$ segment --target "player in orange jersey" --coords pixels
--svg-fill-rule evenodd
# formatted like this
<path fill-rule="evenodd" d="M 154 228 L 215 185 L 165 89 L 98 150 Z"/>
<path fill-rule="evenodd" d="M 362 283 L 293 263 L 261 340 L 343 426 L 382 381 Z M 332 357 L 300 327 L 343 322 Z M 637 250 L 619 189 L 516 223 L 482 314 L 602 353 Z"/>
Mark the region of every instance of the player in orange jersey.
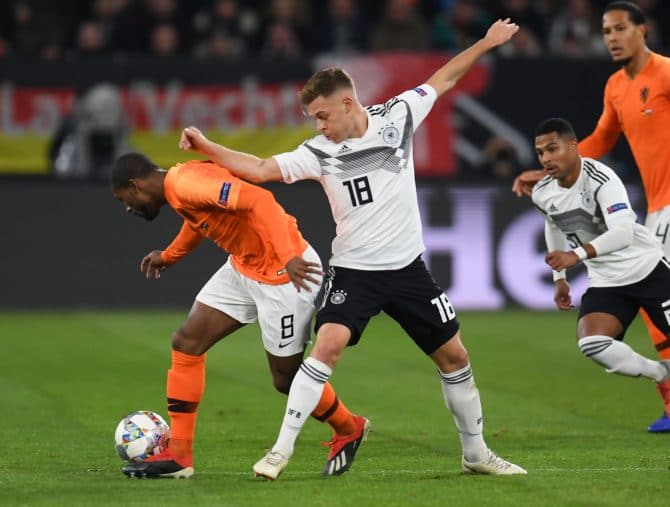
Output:
<path fill-rule="evenodd" d="M 623 67 L 610 76 L 604 91 L 604 108 L 595 130 L 578 144 L 579 153 L 583 156 L 598 159 L 612 149 L 620 135 L 624 133 L 636 161 L 641 177 L 648 206 L 648 212 L 645 224 L 663 244 L 666 258 L 670 253 L 670 59 L 647 49 L 645 39 L 647 30 L 643 12 L 636 4 L 626 1 L 615 1 L 606 6 L 603 17 L 603 37 L 612 58 Z M 670 432 L 670 380 L 656 384 L 663 401 L 665 410 L 662 416 L 648 427 L 649 432 Z M 641 312 L 660 358 L 670 360 L 670 338 L 652 324 L 646 313 Z M 533 185 L 545 174 L 541 171 L 525 171 L 514 181 L 513 190 L 517 195 L 529 195 Z"/>
<path fill-rule="evenodd" d="M 144 461 L 125 466 L 122 472 L 131 477 L 190 477 L 194 472 L 192 447 L 198 406 L 204 392 L 206 351 L 217 342 L 246 324 L 258 319 L 275 389 L 287 395 L 291 382 L 302 362 L 305 345 L 309 340 L 311 319 L 321 282 L 321 262 L 316 252 L 303 238 L 293 217 L 286 213 L 269 191 L 236 178 L 226 169 L 211 162 L 192 161 L 177 165 L 166 171 L 159 168 L 141 153 L 130 153 L 118 158 L 111 175 L 111 191 L 128 212 L 152 221 L 164 205 L 170 205 L 184 220 L 180 233 L 164 251 L 151 251 L 142 258 L 140 269 L 147 277 L 158 279 L 166 268 L 179 261 L 207 237 L 230 254 L 228 261 L 211 278 L 200 291 L 185 322 L 174 335 L 172 342 L 172 365 L 167 376 L 167 401 L 171 424 L 171 438 L 165 451 Z M 348 436 L 355 432 L 362 417 L 353 415 L 338 399 L 330 385 L 326 384 L 324 394 L 312 415 L 332 425 L 336 436 Z"/>

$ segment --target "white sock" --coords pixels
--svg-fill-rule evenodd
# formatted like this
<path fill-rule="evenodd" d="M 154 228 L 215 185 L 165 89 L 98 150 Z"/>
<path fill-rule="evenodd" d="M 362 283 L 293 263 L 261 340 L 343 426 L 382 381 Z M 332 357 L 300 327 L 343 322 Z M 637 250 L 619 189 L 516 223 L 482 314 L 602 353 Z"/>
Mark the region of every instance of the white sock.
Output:
<path fill-rule="evenodd" d="M 273 452 L 279 451 L 286 457 L 290 457 L 293 453 L 295 442 L 304 424 L 318 404 L 325 384 L 332 373 L 332 369 L 327 365 L 309 356 L 302 363 L 292 382 L 286 407 L 286 411 L 277 441 L 272 448 Z"/>
<path fill-rule="evenodd" d="M 488 455 L 488 448 L 483 438 L 483 424 L 482 411 L 479 393 L 476 387 L 469 363 L 467 366 L 454 372 L 444 373 L 438 370 L 440 375 L 443 395 L 446 405 L 453 415 L 459 434 L 465 459 L 470 462 L 479 462 L 485 460 Z"/>
<path fill-rule="evenodd" d="M 666 368 L 658 361 L 651 360 L 639 354 L 626 344 L 621 341 L 615 340 L 610 337 L 601 335 L 594 335 L 579 339 L 578 344 L 580 351 L 589 358 L 605 367 L 607 372 L 634 377 L 644 376 L 658 382 L 662 381 L 667 372 Z"/>

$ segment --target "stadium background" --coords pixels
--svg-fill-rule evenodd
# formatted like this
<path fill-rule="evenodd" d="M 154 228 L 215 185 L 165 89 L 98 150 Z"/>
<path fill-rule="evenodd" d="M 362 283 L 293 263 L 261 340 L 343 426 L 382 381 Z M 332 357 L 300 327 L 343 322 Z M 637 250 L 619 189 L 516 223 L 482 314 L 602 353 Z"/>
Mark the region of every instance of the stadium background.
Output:
<path fill-rule="evenodd" d="M 521 32 L 512 43 L 484 58 L 437 106 L 416 135 L 415 156 L 428 259 L 435 275 L 461 309 L 499 309 L 509 305 L 550 309 L 552 285 L 544 267 L 541 218 L 531 211 L 528 199 L 516 199 L 508 190 L 516 173 L 536 165 L 531 142 L 534 124 L 551 115 L 571 119 L 581 136 L 589 133 L 601 110 L 603 85 L 613 69 L 599 36 L 599 10 L 605 2 L 512 0 L 354 1 L 307 2 L 298 0 L 255 1 L 97 0 L 42 1 L 19 0 L 2 2 L 0 40 L 0 210 L 4 219 L 1 307 L 108 307 L 188 305 L 195 291 L 224 258 L 215 248 L 202 247 L 157 284 L 148 284 L 137 274 L 136 263 L 144 252 L 167 244 L 179 224 L 169 210 L 153 225 L 127 219 L 104 185 L 110 160 L 122 150 L 141 149 L 165 168 L 191 156 L 176 149 L 180 127 L 195 123 L 217 141 L 264 156 L 292 149 L 312 132 L 295 101 L 295 93 L 313 70 L 333 63 L 345 67 L 356 78 L 363 103 L 375 103 L 423 81 L 454 52 L 477 40 L 494 17 L 510 15 L 521 24 Z M 298 217 L 305 234 L 326 261 L 334 226 L 319 187 L 306 184 L 273 187 L 281 203 Z M 120 103 L 121 114 L 89 107 L 86 114 L 103 116 L 95 126 L 79 134 L 87 92 L 101 87 Z M 650 45 L 657 50 L 667 44 L 667 2 L 643 1 L 650 15 Z M 608 160 L 629 182 L 638 211 L 644 209 L 630 152 L 622 141 Z M 59 171 L 53 168 L 68 134 L 90 154 L 88 159 L 73 159 Z M 576 280 L 575 292 L 583 290 L 583 275 Z M 29 270 L 13 269 L 18 265 L 32 266 Z"/>
<path fill-rule="evenodd" d="M 669 455 L 664 436 L 646 434 L 645 427 L 660 411 L 657 395 L 646 381 L 607 375 L 580 355 L 574 343 L 575 314 L 553 311 L 551 282 L 545 266 L 541 219 L 526 200 L 509 192 L 515 173 L 535 166 L 532 143 L 533 126 L 548 115 L 570 118 L 581 137 L 591 131 L 601 110 L 603 85 L 615 68 L 606 56 L 599 32 L 601 1 L 575 0 L 245 0 L 5 0 L 0 5 L 0 406 L 6 417 L 0 427 L 0 506 L 178 505 L 207 506 L 359 505 L 596 506 L 665 506 Z M 291 465 L 276 485 L 253 481 L 249 471 L 275 434 L 286 399 L 273 391 L 255 326 L 247 326 L 208 352 L 207 392 L 200 408 L 196 444 L 197 475 L 189 482 L 126 482 L 112 446 L 112 432 L 122 415 L 142 407 L 164 413 L 165 372 L 170 360 L 169 338 L 185 317 L 196 291 L 226 257 L 206 243 L 154 283 L 139 274 L 139 260 L 147 251 L 167 245 L 180 223 L 167 208 L 154 224 L 128 217 L 108 191 L 105 174 L 117 149 L 141 149 L 165 167 L 190 156 L 176 149 L 180 127 L 194 123 L 217 141 L 264 156 L 291 149 L 313 132 L 296 105 L 295 93 L 314 70 L 335 61 L 356 77 L 362 99 L 370 104 L 423 81 L 450 56 L 482 35 L 491 20 L 508 14 L 523 27 L 513 42 L 484 58 L 437 106 L 415 136 L 418 191 L 430 267 L 456 306 L 484 405 L 486 439 L 495 451 L 530 470 L 524 478 L 461 477 L 458 437 L 443 403 L 434 369 L 393 321 L 382 316 L 372 320 L 361 343 L 341 361 L 333 380 L 342 400 L 374 421 L 373 431 L 350 473 L 336 481 L 320 480 L 324 451 L 317 443 L 330 437 L 323 425 L 307 423 Z M 270 186 L 326 261 L 334 228 L 326 200 L 316 183 Z M 650 19 L 650 47 L 668 55 L 670 31 L 669 1 L 640 0 Z M 628 147 L 622 141 L 607 159 L 625 179 L 641 220 L 645 206 Z M 656 355 L 638 318 L 625 341 L 649 358 Z M 583 273 L 572 276 L 575 296 L 584 288 Z M 83 158 L 74 158 L 67 148 L 79 148 Z"/>

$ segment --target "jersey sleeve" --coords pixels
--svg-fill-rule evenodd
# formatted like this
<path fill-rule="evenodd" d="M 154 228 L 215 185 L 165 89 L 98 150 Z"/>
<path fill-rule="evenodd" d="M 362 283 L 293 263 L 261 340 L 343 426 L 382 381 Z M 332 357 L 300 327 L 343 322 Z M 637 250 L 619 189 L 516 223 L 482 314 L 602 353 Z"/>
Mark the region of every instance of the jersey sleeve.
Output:
<path fill-rule="evenodd" d="M 609 180 L 602 185 L 598 191 L 596 198 L 599 205 L 608 229 L 615 227 L 619 223 L 626 222 L 635 223 L 637 217 L 631 206 L 626 190 L 622 182 L 616 175 L 612 175 Z"/>
<path fill-rule="evenodd" d="M 611 94 L 612 82 L 610 79 L 605 88 L 603 104 L 603 111 L 593 132 L 579 143 L 578 150 L 581 156 L 597 159 L 600 158 L 612 149 L 622 131 L 617 114 L 612 103 Z"/>
<path fill-rule="evenodd" d="M 282 178 L 285 183 L 293 183 L 297 181 L 308 179 L 319 180 L 322 174 L 321 166 L 315 154 L 310 151 L 303 142 L 298 148 L 293 151 L 280 154 L 274 156 L 282 174 Z"/>
<path fill-rule="evenodd" d="M 409 106 L 412 115 L 414 131 L 418 128 L 431 110 L 437 98 L 437 94 L 433 87 L 427 84 L 423 84 L 410 90 L 408 90 L 398 95 L 398 99 L 405 101 Z"/>
<path fill-rule="evenodd" d="M 545 240 L 548 252 L 557 251 L 566 251 L 566 238 L 562 231 L 545 215 L 545 226 L 544 230 Z M 566 270 L 564 269 L 560 271 L 552 270 L 553 280 L 555 281 L 566 278 Z"/>
<path fill-rule="evenodd" d="M 186 210 L 204 211 L 219 208 L 224 208 L 230 210 L 236 210 L 240 205 L 240 194 L 243 187 L 251 186 L 228 171 L 216 165 L 208 166 L 203 164 L 202 167 L 182 168 L 179 178 L 174 185 L 174 193 L 178 201 L 179 207 Z"/>
<path fill-rule="evenodd" d="M 180 231 L 171 243 L 161 254 L 161 258 L 166 264 L 170 265 L 177 262 L 195 248 L 203 241 L 204 237 L 200 232 L 191 227 L 185 220 Z"/>
<path fill-rule="evenodd" d="M 263 188 L 245 181 L 233 175 L 229 171 L 218 166 L 214 166 L 204 170 L 195 169 L 192 173 L 182 172 L 182 176 L 175 186 L 175 190 L 181 206 L 184 210 L 205 211 L 211 212 L 221 208 L 231 211 L 238 211 L 245 212 L 253 210 L 260 201 L 270 200 L 279 208 L 270 212 L 275 216 L 284 210 L 276 203 L 272 194 Z"/>
<path fill-rule="evenodd" d="M 623 249 L 631 244 L 634 238 L 634 225 L 637 217 L 631 207 L 624 185 L 619 178 L 611 178 L 601 186 L 596 198 L 607 225 L 607 230 L 603 233 L 589 242 L 599 256 Z"/>

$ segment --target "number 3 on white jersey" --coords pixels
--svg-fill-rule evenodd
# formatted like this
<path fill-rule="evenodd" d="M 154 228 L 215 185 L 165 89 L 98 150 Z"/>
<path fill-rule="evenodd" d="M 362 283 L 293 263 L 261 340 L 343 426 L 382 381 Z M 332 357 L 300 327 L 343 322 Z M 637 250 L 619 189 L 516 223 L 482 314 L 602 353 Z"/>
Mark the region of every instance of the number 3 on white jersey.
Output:
<path fill-rule="evenodd" d="M 452 305 L 449 301 L 445 293 L 431 300 L 431 303 L 436 306 L 439 312 L 442 322 L 445 323 L 455 318 L 456 317 L 456 313 Z"/>

